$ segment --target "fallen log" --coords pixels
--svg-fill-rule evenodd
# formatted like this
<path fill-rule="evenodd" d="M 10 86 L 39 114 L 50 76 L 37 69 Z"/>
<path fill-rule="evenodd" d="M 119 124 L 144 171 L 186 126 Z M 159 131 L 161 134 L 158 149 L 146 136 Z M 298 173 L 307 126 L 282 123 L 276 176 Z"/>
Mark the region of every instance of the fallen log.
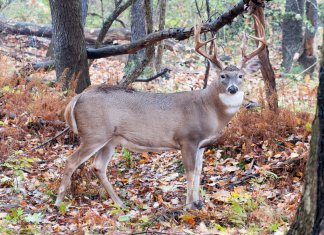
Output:
<path fill-rule="evenodd" d="M 52 29 L 51 25 L 42 25 L 25 22 L 19 22 L 7 21 L 0 17 L 0 33 L 15 34 L 33 36 L 51 38 L 52 36 Z M 107 44 L 111 43 L 116 40 L 130 40 L 131 34 L 129 30 L 125 28 L 119 27 L 111 28 L 106 35 L 103 44 Z M 98 34 L 99 34 L 100 30 L 99 28 L 91 29 L 86 28 L 84 34 L 85 32 L 85 38 L 87 43 L 92 44 L 96 42 Z"/>

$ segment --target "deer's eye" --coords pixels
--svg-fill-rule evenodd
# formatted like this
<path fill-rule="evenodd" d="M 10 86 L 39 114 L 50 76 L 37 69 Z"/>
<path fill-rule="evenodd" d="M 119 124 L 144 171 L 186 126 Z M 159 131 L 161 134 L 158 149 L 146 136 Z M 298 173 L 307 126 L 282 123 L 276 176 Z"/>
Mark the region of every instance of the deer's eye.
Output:
<path fill-rule="evenodd" d="M 241 75 L 237 76 L 241 79 L 243 78 L 243 75 Z"/>
<path fill-rule="evenodd" d="M 219 76 L 223 79 L 224 79 L 227 77 L 223 74 Z"/>

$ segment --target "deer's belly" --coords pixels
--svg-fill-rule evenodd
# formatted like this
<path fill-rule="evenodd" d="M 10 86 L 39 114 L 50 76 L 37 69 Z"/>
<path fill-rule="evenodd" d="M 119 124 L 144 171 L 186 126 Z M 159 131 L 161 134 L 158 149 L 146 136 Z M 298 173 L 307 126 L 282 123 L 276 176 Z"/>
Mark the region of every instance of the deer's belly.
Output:
<path fill-rule="evenodd" d="M 136 143 L 132 141 L 128 140 L 124 138 L 119 138 L 119 144 L 120 144 L 124 147 L 134 152 L 140 152 L 138 153 L 145 152 L 154 152 L 167 151 L 177 149 L 176 147 L 171 147 L 173 146 L 168 147 L 160 146 L 151 146 L 140 143 Z"/>

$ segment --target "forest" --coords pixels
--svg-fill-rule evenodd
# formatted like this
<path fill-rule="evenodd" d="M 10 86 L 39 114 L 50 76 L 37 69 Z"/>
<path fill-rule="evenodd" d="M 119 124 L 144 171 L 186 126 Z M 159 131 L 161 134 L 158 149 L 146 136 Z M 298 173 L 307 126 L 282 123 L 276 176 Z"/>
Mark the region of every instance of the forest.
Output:
<path fill-rule="evenodd" d="M 284 235 L 324 235 L 324 3 L 316 0 L 229 0 L 223 1 L 201 0 L 71 0 L 67 1 L 45 0 L 0 0 L 0 234 L 155 234 Z"/>

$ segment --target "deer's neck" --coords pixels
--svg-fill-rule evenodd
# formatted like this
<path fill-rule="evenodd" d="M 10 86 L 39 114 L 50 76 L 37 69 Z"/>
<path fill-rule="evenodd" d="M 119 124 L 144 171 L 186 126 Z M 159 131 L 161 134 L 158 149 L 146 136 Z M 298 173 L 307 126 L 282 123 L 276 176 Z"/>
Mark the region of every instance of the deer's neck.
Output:
<path fill-rule="evenodd" d="M 220 83 L 216 81 L 209 86 L 207 93 L 209 98 L 212 102 L 211 102 L 214 106 L 215 109 L 219 114 L 231 117 L 238 111 L 243 102 L 244 95 L 244 91 L 240 91 L 235 94 L 229 94 L 224 91 Z"/>

